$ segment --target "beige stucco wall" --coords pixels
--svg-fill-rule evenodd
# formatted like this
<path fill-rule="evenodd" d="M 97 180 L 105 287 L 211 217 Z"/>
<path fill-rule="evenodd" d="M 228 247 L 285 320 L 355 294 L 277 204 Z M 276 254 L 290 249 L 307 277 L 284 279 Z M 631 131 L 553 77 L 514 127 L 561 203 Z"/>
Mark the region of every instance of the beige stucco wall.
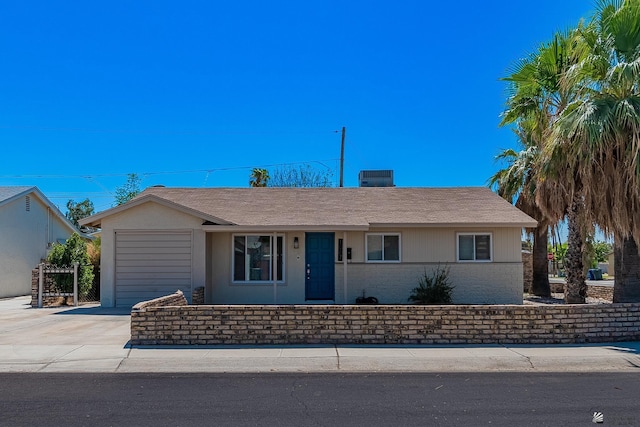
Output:
<path fill-rule="evenodd" d="M 284 283 L 278 283 L 275 296 L 273 283 L 248 284 L 232 282 L 232 233 L 211 233 L 208 237 L 210 258 L 210 267 L 207 275 L 210 279 L 206 290 L 205 301 L 215 304 L 243 303 L 252 304 L 270 304 L 275 302 L 279 304 L 290 304 L 303 302 L 305 298 L 304 275 L 304 233 L 285 233 L 285 260 Z M 299 237 L 299 248 L 294 250 L 293 243 L 294 235 Z"/>
<path fill-rule="evenodd" d="M 4 205 L 0 209 L 0 298 L 31 294 L 31 270 L 46 257 L 51 243 L 67 239 L 72 233 L 68 226 L 35 195 L 30 194 L 30 210 L 26 212 L 26 202 L 24 196 Z"/>
<path fill-rule="evenodd" d="M 188 214 L 152 202 L 148 202 L 105 218 L 102 222 L 101 261 L 101 306 L 106 307 L 112 307 L 116 305 L 115 296 L 115 231 L 161 231 L 172 230 L 176 231 L 193 230 L 192 289 L 199 286 L 203 286 L 206 282 L 205 272 L 206 268 L 205 246 L 206 234 L 201 230 L 202 220 Z"/>
<path fill-rule="evenodd" d="M 364 291 L 366 295 L 376 297 L 382 304 L 407 304 L 411 290 L 417 286 L 419 280 L 425 273 L 430 274 L 438 267 L 438 263 L 371 264 L 356 263 L 348 265 L 347 290 L 347 300 L 344 299 L 343 267 L 336 265 L 336 294 L 338 303 L 354 304 L 356 298 L 362 296 Z M 447 266 L 450 271 L 449 278 L 454 288 L 452 296 L 454 304 L 521 304 L 523 300 L 522 278 L 522 263 L 495 263 L 454 263 L 440 264 L 441 267 Z"/>
<path fill-rule="evenodd" d="M 365 263 L 365 232 L 347 232 L 346 246 L 352 248 L 352 258 L 347 264 L 347 298 L 344 297 L 344 264 L 336 261 L 335 270 L 335 303 L 354 303 L 356 297 L 361 296 L 364 289 L 367 296 L 376 296 L 381 303 L 406 303 L 412 289 L 417 286 L 419 277 L 426 271 L 430 272 L 440 263 L 449 266 L 452 283 L 456 287 L 453 294 L 454 302 L 476 304 L 503 303 L 522 304 L 523 275 L 521 255 L 520 230 L 516 228 L 510 229 L 494 229 L 418 228 L 412 229 L 382 229 L 373 232 L 401 232 L 402 263 Z M 277 285 L 277 295 L 274 296 L 273 284 L 233 284 L 231 276 L 232 233 L 210 233 L 207 239 L 208 257 L 206 302 L 217 304 L 245 303 L 250 304 L 291 304 L 304 302 L 305 295 L 304 282 L 305 232 L 285 232 L 285 283 Z M 456 237 L 458 232 L 491 232 L 493 237 L 493 263 L 456 263 Z M 343 232 L 336 232 L 335 237 L 337 255 L 338 239 L 344 238 Z M 293 249 L 294 236 L 299 238 L 299 249 Z"/>

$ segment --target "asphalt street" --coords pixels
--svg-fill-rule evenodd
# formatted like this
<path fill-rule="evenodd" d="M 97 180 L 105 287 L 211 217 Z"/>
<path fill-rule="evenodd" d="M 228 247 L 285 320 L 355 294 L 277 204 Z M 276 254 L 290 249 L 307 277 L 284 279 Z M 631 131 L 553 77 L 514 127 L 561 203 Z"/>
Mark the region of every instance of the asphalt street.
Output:
<path fill-rule="evenodd" d="M 640 425 L 640 410 L 637 399 L 640 394 L 640 373 L 592 373 L 588 374 L 560 373 L 442 373 L 368 374 L 95 374 L 87 373 L 59 374 L 0 374 L 0 426 L 116 426 L 125 425 L 148 426 L 200 426 L 213 425 L 236 426 L 463 426 L 476 425 L 507 426 L 591 426 L 594 412 L 602 412 L 605 425 Z"/>

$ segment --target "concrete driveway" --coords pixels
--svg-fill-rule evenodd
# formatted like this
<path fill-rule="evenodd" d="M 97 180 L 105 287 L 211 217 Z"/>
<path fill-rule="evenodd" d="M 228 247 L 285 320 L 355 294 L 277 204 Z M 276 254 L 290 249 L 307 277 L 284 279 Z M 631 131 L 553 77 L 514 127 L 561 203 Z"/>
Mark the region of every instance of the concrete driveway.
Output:
<path fill-rule="evenodd" d="M 128 345 L 130 334 L 130 316 L 128 310 L 100 308 L 96 306 L 38 309 L 29 308 L 30 297 L 0 299 L 0 372 L 250 372 L 493 372 L 604 372 L 609 371 L 640 372 L 640 342 L 602 344 L 560 345 L 381 345 L 375 346 L 353 345 L 279 346 L 186 346 L 174 347 L 162 346 L 132 347 Z"/>
<path fill-rule="evenodd" d="M 104 309 L 94 305 L 90 306 L 34 309 L 30 307 L 31 297 L 0 299 L 0 371 L 72 370 L 81 370 L 91 367 L 99 371 L 116 368 L 129 351 L 127 346 L 130 336 L 130 314 L 128 310 L 116 309 Z"/>

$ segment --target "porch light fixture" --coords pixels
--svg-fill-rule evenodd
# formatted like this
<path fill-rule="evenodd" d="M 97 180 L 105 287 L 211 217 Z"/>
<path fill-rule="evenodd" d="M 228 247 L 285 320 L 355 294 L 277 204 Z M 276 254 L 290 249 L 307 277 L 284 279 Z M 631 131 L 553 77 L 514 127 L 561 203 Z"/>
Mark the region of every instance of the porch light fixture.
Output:
<path fill-rule="evenodd" d="M 299 247 L 299 241 L 298 237 L 294 237 L 293 244 L 294 249 L 298 249 Z"/>

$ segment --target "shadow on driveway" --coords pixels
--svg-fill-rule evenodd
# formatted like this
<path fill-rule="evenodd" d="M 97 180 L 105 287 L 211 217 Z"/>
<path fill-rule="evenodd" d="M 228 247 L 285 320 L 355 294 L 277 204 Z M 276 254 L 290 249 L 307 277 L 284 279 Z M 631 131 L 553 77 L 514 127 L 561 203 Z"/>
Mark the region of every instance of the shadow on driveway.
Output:
<path fill-rule="evenodd" d="M 116 315 L 129 316 L 131 312 L 129 308 L 104 308 L 99 306 L 97 307 L 77 307 L 54 313 L 57 315 Z"/>

